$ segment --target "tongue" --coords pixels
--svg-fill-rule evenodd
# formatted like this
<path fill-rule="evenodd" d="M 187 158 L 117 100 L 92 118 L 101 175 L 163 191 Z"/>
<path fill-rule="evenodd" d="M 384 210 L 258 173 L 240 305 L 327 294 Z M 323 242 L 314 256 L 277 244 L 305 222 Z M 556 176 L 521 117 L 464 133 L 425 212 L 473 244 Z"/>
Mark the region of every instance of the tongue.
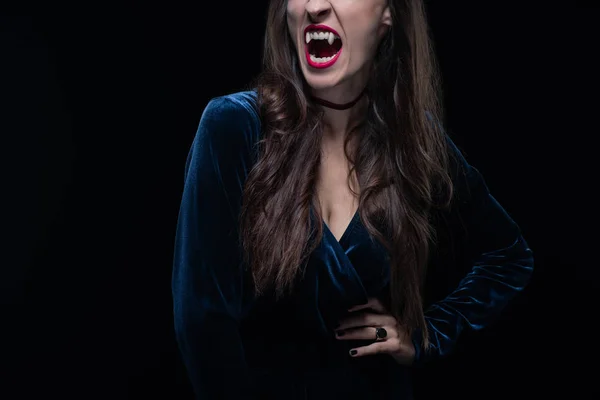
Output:
<path fill-rule="evenodd" d="M 338 51 L 334 45 L 330 45 L 327 40 L 314 40 L 310 42 L 311 46 L 312 44 L 310 53 L 320 58 L 326 57 L 330 57 L 336 54 Z"/>

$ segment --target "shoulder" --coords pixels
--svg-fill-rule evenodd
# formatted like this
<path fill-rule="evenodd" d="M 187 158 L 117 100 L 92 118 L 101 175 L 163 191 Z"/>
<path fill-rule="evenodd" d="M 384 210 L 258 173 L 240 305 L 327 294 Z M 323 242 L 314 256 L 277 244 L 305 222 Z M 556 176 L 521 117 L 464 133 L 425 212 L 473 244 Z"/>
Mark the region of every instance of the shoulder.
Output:
<path fill-rule="evenodd" d="M 201 117 L 201 123 L 217 129 L 231 131 L 237 128 L 247 128 L 254 129 L 260 127 L 260 120 L 257 108 L 256 95 L 256 91 L 243 91 L 212 98 L 205 107 Z"/>
<path fill-rule="evenodd" d="M 257 105 L 257 95 L 255 91 L 243 91 L 212 98 L 208 103 L 202 113 L 193 146 L 208 146 L 212 152 L 223 155 L 230 152 L 251 151 L 260 138 L 261 126 Z"/>
<path fill-rule="evenodd" d="M 457 194 L 462 194 L 468 189 L 469 175 L 477 172 L 467 161 L 464 155 L 450 135 L 441 121 L 439 117 L 426 110 L 425 115 L 429 122 L 436 126 L 444 137 L 446 141 L 446 150 L 448 158 L 447 171 L 454 187 L 455 198 Z"/>
<path fill-rule="evenodd" d="M 449 170 L 455 190 L 455 199 L 460 204 L 472 201 L 474 196 L 478 194 L 488 194 L 489 190 L 483 177 L 477 168 L 470 164 L 462 150 L 459 147 L 449 136 L 447 136 L 449 151 Z"/>

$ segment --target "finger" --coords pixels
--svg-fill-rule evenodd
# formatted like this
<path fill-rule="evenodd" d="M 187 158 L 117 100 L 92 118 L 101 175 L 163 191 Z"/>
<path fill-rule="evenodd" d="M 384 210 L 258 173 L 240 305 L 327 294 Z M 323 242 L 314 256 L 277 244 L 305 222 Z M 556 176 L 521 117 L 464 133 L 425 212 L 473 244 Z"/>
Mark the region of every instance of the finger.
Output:
<path fill-rule="evenodd" d="M 350 312 L 353 312 L 365 309 L 371 309 L 374 311 L 381 313 L 385 313 L 387 312 L 385 308 L 379 299 L 375 297 L 371 297 L 373 298 L 369 298 L 367 303 L 365 304 L 358 305 L 354 306 L 347 310 Z"/>
<path fill-rule="evenodd" d="M 354 348 L 349 351 L 350 356 L 355 357 L 359 357 L 378 354 L 389 353 L 391 354 L 399 351 L 399 341 L 396 339 L 392 339 L 388 340 L 375 342 L 369 345 Z"/>
<path fill-rule="evenodd" d="M 395 326 L 395 320 L 392 316 L 383 314 L 378 314 L 365 312 L 352 315 L 340 321 L 340 323 L 336 330 L 344 330 L 362 327 L 378 327 L 386 325 L 387 326 Z"/>
<path fill-rule="evenodd" d="M 388 327 L 382 327 L 386 330 L 386 334 L 385 338 L 379 339 L 377 337 L 377 332 L 375 327 L 363 327 L 359 328 L 343 331 L 345 330 L 341 330 L 336 331 L 336 338 L 340 340 L 387 340 L 391 338 L 396 338 L 398 334 L 395 329 Z"/>

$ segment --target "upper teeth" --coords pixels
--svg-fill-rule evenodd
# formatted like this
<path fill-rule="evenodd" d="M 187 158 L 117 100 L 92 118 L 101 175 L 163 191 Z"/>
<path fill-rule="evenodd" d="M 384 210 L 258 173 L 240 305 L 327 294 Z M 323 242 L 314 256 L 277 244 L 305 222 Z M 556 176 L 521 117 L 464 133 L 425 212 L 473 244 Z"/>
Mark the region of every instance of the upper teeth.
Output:
<path fill-rule="evenodd" d="M 339 39 L 339 36 L 336 35 L 331 32 L 327 31 L 328 32 L 320 31 L 309 31 L 311 32 L 306 32 L 305 39 L 307 44 L 312 40 L 327 40 L 331 46 L 331 43 L 332 45 L 335 39 Z"/>

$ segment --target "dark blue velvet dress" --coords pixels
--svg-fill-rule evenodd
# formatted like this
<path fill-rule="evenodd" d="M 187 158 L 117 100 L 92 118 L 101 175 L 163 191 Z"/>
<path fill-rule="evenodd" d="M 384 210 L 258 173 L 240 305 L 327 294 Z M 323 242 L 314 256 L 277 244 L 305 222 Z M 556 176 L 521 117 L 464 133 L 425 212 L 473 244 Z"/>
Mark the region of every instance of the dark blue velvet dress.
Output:
<path fill-rule="evenodd" d="M 255 146 L 261 135 L 261 124 L 255 107 L 256 93 L 249 90 L 213 99 L 204 111 L 186 163 L 184 188 L 177 228 L 172 283 L 176 337 L 190 379 L 198 399 L 409 399 L 411 394 L 411 367 L 400 366 L 387 355 L 351 358 L 347 351 L 358 343 L 335 339 L 333 327 L 349 307 L 366 302 L 368 297 L 384 295 L 389 286 L 389 267 L 387 251 L 369 236 L 357 213 L 338 243 L 325 224 L 322 241 L 310 257 L 305 274 L 293 295 L 277 302 L 269 295 L 257 299 L 253 296 L 248 273 L 243 266 L 238 236 L 238 222 L 244 182 L 256 159 Z M 420 351 L 419 331 L 413 337 L 417 351 L 415 366 L 449 353 L 463 330 L 484 328 L 497 316 L 512 297 L 524 288 L 532 274 L 533 260 L 531 251 L 522 237 L 519 228 L 490 194 L 480 174 L 466 162 L 453 144 L 457 155 L 452 170 L 457 196 L 452 208 L 432 216 L 439 236 L 430 258 L 426 286 L 426 318 L 430 331 L 431 349 L 427 353 Z"/>

